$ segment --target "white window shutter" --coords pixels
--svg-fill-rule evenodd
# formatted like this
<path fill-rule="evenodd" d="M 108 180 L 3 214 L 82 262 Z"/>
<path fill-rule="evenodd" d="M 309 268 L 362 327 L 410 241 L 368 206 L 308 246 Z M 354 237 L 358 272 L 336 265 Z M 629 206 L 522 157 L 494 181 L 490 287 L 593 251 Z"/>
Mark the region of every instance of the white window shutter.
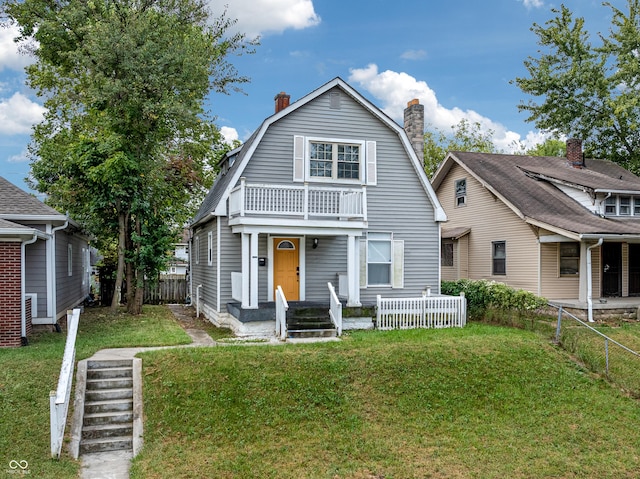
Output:
<path fill-rule="evenodd" d="M 404 240 L 392 240 L 392 255 L 393 260 L 392 267 L 392 288 L 404 288 Z"/>
<path fill-rule="evenodd" d="M 293 181 L 298 182 L 304 182 L 304 146 L 305 140 L 304 136 L 294 135 L 294 144 L 293 167 Z"/>
<path fill-rule="evenodd" d="M 359 244 L 360 252 L 359 250 L 360 270 L 360 288 L 366 288 L 367 284 L 367 241 L 363 239 L 359 240 Z"/>
<path fill-rule="evenodd" d="M 376 141 L 366 141 L 366 184 L 371 185 L 377 185 L 377 167 L 376 162 L 377 162 Z"/>

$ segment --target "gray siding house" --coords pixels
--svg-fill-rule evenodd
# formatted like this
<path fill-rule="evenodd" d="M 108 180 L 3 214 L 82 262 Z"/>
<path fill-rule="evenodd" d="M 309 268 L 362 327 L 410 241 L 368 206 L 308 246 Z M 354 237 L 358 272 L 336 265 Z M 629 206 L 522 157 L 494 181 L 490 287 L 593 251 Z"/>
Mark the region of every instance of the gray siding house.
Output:
<path fill-rule="evenodd" d="M 221 172 L 192 222 L 191 271 L 192 300 L 213 323 L 230 327 L 239 335 L 273 331 L 275 289 L 280 286 L 288 303 L 329 304 L 329 283 L 334 286 L 346 308 L 374 305 L 377 297 L 416 297 L 429 288 L 435 293 L 439 292 L 440 223 L 446 218 L 422 166 L 422 139 L 424 128 L 424 107 L 414 99 L 405 112 L 406 131 L 341 79 L 336 78 L 292 104 L 284 92 L 276 96 L 275 114 L 266 119 L 244 145 L 228 153 L 221 166 Z"/>
<path fill-rule="evenodd" d="M 33 325 L 56 325 L 59 319 L 66 315 L 66 311 L 81 303 L 90 292 L 89 278 L 90 266 L 88 240 L 75 222 L 4 179 L 0 177 L 0 303 L 2 310 L 0 317 L 0 347 L 13 347 L 26 344 Z"/>

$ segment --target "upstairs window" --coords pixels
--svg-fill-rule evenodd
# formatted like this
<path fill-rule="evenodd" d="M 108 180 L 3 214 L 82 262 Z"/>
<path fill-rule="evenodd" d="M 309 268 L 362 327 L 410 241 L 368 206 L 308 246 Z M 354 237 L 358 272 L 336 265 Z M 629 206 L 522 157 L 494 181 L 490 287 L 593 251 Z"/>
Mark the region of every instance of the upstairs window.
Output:
<path fill-rule="evenodd" d="M 466 179 L 455 180 L 455 203 L 456 207 L 465 206 L 466 204 Z"/>
<path fill-rule="evenodd" d="M 618 195 L 614 195 L 607 197 L 604 201 L 604 214 L 607 216 L 635 216 L 640 217 L 640 196 Z"/>
<path fill-rule="evenodd" d="M 359 180 L 360 178 L 361 145 L 353 144 L 330 143 L 310 141 L 309 160 L 309 175 L 313 178 Z"/>
<path fill-rule="evenodd" d="M 493 241 L 492 244 L 492 259 L 493 257 L 492 274 L 495 275 L 506 275 L 506 241 Z"/>

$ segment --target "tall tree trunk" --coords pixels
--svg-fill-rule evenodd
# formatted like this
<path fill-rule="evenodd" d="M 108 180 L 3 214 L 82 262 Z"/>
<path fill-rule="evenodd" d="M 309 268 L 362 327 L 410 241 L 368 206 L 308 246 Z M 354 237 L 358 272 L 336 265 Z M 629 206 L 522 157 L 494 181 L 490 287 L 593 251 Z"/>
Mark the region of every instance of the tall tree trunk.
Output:
<path fill-rule="evenodd" d="M 116 275 L 115 288 L 111 304 L 111 311 L 115 312 L 119 306 L 121 301 L 122 282 L 123 282 L 125 262 L 126 222 L 127 224 L 126 214 L 122 211 L 120 202 L 118 201 L 116 205 L 119 212 L 118 215 L 118 239 L 117 254 L 118 258 L 117 263 L 117 270 Z"/>
<path fill-rule="evenodd" d="M 144 290 L 144 268 L 138 259 L 136 263 L 131 265 L 131 269 L 135 276 L 135 277 L 132 283 L 131 294 L 127 296 L 130 300 L 127 306 L 129 314 L 136 315 L 142 314 L 142 309 Z M 135 231 L 138 239 L 142 233 L 141 228 L 141 223 L 139 215 L 136 215 L 135 224 Z M 140 257 L 141 250 L 140 241 L 135 244 L 135 254 L 136 260 Z"/>

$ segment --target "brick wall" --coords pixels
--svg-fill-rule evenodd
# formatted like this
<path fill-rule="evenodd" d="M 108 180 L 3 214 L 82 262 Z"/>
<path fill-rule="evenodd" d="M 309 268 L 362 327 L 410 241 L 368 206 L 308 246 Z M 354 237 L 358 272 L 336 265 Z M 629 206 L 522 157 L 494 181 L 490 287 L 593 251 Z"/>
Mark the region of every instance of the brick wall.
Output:
<path fill-rule="evenodd" d="M 0 347 L 17 347 L 21 346 L 21 242 L 0 242 Z"/>

